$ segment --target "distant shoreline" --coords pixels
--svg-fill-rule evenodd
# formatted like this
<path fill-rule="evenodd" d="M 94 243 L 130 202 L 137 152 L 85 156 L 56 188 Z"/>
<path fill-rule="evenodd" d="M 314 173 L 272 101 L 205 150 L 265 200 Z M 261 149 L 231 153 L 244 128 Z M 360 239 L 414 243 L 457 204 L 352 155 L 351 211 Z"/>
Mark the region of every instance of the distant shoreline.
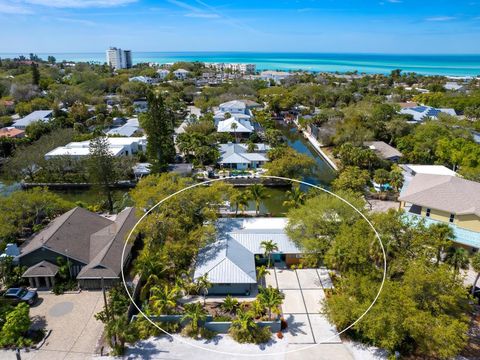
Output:
<path fill-rule="evenodd" d="M 134 63 L 152 62 L 157 63 L 162 63 L 184 61 L 197 61 L 209 63 L 252 63 L 256 65 L 258 70 L 273 70 L 294 71 L 298 70 L 316 72 L 338 72 L 342 73 L 358 71 L 359 73 L 374 74 L 388 74 L 395 69 L 401 69 L 405 72 L 413 72 L 423 75 L 432 75 L 466 77 L 480 76 L 480 54 L 467 54 L 463 55 L 457 54 L 443 55 L 419 54 L 415 55 L 407 54 L 340 53 L 248 52 L 137 52 L 132 48 Z M 92 62 L 105 63 L 105 52 L 58 53 L 37 53 L 37 55 L 45 59 L 51 54 L 59 61 Z M 22 54 L 28 57 L 28 53 L 0 53 L 0 58 L 17 57 Z"/>

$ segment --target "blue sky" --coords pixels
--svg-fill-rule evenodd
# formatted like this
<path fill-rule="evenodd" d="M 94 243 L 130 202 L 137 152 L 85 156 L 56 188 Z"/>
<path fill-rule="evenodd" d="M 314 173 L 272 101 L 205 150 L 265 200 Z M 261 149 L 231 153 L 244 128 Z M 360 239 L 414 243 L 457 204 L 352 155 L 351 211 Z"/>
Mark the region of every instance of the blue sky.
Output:
<path fill-rule="evenodd" d="M 161 1 L 143 0 L 0 0 L 0 15 L 1 33 L 0 52 L 99 52 L 111 45 L 138 51 L 190 51 L 339 52 L 417 53 L 480 53 L 480 0 L 299 0 L 295 1 L 271 0 L 165 0 Z"/>

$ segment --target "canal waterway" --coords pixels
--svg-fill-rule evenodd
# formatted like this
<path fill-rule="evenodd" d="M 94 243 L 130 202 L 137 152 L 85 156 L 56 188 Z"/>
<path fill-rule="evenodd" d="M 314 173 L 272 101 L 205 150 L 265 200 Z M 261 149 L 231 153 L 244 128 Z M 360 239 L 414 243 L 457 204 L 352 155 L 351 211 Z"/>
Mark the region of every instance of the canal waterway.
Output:
<path fill-rule="evenodd" d="M 299 131 L 295 126 L 284 123 L 279 123 L 278 128 L 282 133 L 289 145 L 297 151 L 306 155 L 314 159 L 318 166 L 316 173 L 312 176 L 307 177 L 302 180 L 317 185 L 323 186 L 328 188 L 335 176 L 335 172 L 331 167 Z M 287 187 L 269 187 L 266 192 L 268 197 L 261 202 L 260 209 L 260 213 L 267 213 L 273 216 L 280 216 L 288 210 L 283 204 L 286 199 L 286 192 L 290 189 Z M 89 189 L 65 190 L 52 190 L 64 199 L 75 203 L 81 202 L 87 205 L 97 204 L 103 198 L 98 189 L 93 188 Z M 21 189 L 20 183 L 0 182 L 0 196 L 7 196 L 13 191 Z M 116 201 L 121 201 L 128 190 L 119 189 L 114 191 L 114 197 Z M 248 210 L 255 210 L 255 203 L 252 201 L 248 205 Z M 248 191 L 248 188 L 240 188 L 241 191 Z M 303 189 L 308 190 L 306 185 Z"/>

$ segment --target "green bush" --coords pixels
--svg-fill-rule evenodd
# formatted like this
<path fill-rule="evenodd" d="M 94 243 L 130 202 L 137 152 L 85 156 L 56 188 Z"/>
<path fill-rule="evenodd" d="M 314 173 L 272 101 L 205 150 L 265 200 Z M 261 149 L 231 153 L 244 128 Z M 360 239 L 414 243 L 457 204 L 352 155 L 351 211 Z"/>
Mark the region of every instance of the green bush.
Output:
<path fill-rule="evenodd" d="M 159 326 L 165 331 L 171 334 L 172 333 L 177 333 L 179 332 L 181 328 L 179 323 L 175 322 L 159 322 Z M 162 333 L 163 335 L 163 332 Z"/>
<path fill-rule="evenodd" d="M 205 327 L 201 327 L 200 330 L 200 335 L 203 339 L 210 340 L 217 336 L 217 333 L 213 331 L 208 329 Z"/>
<path fill-rule="evenodd" d="M 198 331 L 195 329 L 193 327 L 191 323 L 189 323 L 182 329 L 181 334 L 183 336 L 193 338 L 195 339 L 198 338 L 199 331 Z"/>
<path fill-rule="evenodd" d="M 232 321 L 232 317 L 227 315 L 219 315 L 214 317 L 213 318 L 213 322 L 228 322 Z"/>
<path fill-rule="evenodd" d="M 271 338 L 272 335 L 269 327 L 261 327 L 257 325 L 250 329 L 245 329 L 238 327 L 232 326 L 229 331 L 230 336 L 236 341 L 240 343 L 247 343 L 260 344 L 268 342 Z"/>

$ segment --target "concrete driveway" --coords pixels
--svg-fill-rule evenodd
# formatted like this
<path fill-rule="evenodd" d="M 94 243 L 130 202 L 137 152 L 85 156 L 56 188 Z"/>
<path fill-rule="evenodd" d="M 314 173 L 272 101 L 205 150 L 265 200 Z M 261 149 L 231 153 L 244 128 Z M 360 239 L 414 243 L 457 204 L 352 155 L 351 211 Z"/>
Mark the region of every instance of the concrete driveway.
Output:
<path fill-rule="evenodd" d="M 102 292 L 94 292 L 84 291 L 78 294 L 66 294 L 58 296 L 47 292 L 39 292 L 40 301 L 30 311 L 34 327 L 42 327 L 52 331 L 41 348 L 27 353 L 22 352 L 22 360 L 27 360 L 31 359 L 42 360 L 72 359 L 77 360 L 91 359 L 95 353 L 97 345 L 103 331 L 103 324 L 94 318 L 94 314 L 103 309 L 103 297 Z M 15 354 L 11 352 L 2 352 L 0 356 L 2 360 L 15 359 Z"/>
<path fill-rule="evenodd" d="M 333 325 L 331 325 L 321 313 L 321 302 L 325 299 L 324 289 L 333 287 L 328 272 L 325 268 L 317 269 L 302 269 L 294 270 L 280 269 L 274 268 L 267 278 L 267 285 L 271 285 L 279 288 L 285 296 L 282 308 L 285 319 L 289 325 L 286 336 L 291 344 L 341 343 L 340 338 L 335 335 L 337 331 Z"/>

